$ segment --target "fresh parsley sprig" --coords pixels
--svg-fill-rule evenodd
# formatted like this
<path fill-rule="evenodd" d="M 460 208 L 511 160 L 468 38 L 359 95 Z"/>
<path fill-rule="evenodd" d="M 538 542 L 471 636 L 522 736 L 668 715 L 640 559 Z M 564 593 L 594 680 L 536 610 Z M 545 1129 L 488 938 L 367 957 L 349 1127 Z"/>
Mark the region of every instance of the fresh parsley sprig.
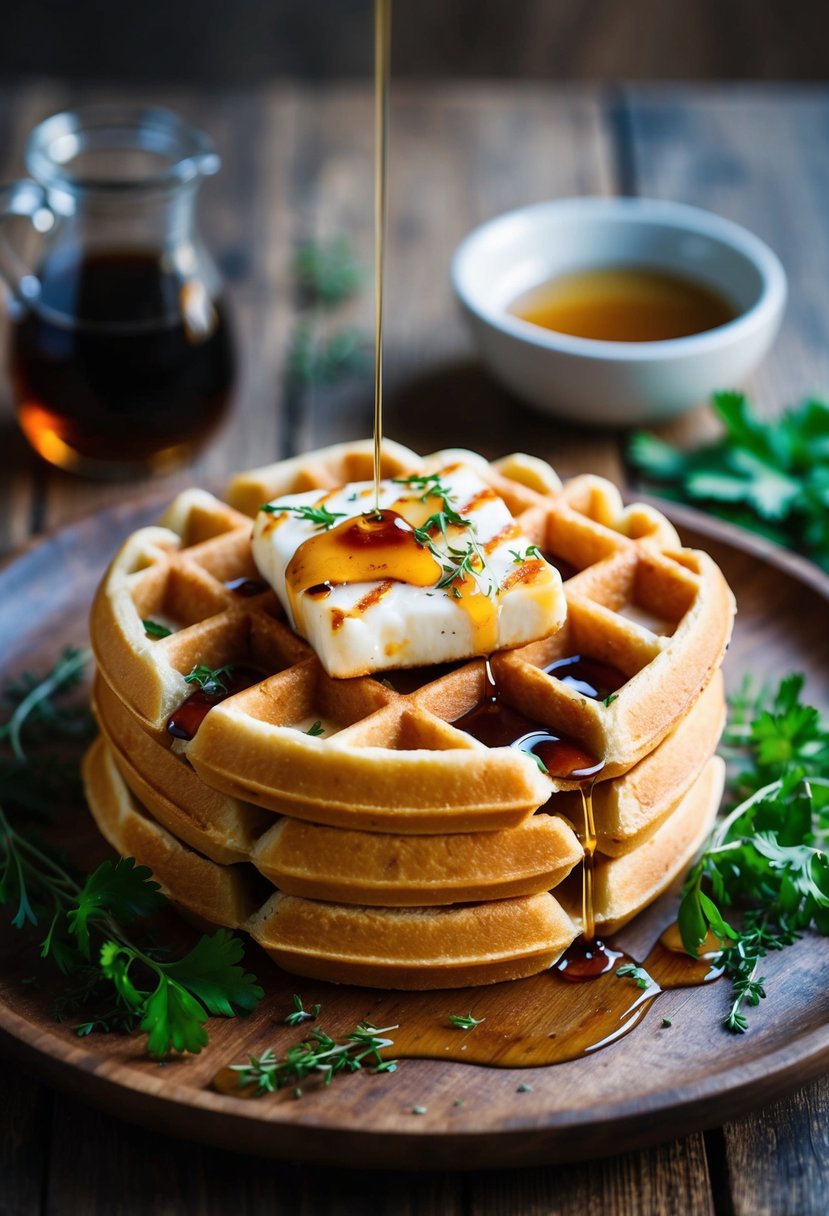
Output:
<path fill-rule="evenodd" d="M 696 501 L 711 511 L 785 546 L 794 548 L 829 571 L 829 405 L 813 399 L 770 422 L 756 417 L 742 393 L 718 393 L 713 399 L 713 406 L 725 428 L 723 437 L 686 454 L 645 432 L 633 435 L 627 455 L 634 467 L 663 493 L 674 499 Z"/>
<path fill-rule="evenodd" d="M 255 1087 L 255 1096 L 263 1096 L 289 1086 L 299 1087 L 308 1077 L 317 1077 L 326 1087 L 339 1072 L 355 1072 L 367 1065 L 373 1073 L 394 1072 L 397 1068 L 397 1061 L 383 1059 L 380 1052 L 394 1045 L 393 1040 L 383 1036 L 399 1027 L 393 1026 L 378 1028 L 368 1023 L 361 1023 L 338 1043 L 320 1027 L 314 1027 L 305 1040 L 288 1049 L 284 1057 L 279 1057 L 270 1047 L 259 1056 L 251 1056 L 248 1063 L 229 1066 L 237 1074 L 240 1088 Z M 297 1088 L 294 1096 L 301 1096 L 301 1089 Z"/>
<path fill-rule="evenodd" d="M 738 801 L 713 831 L 702 854 L 686 878 L 678 919 L 684 947 L 695 956 L 711 931 L 721 944 L 718 960 L 732 980 L 734 999 L 724 1024 L 738 1033 L 747 1030 L 746 1006 L 757 1005 L 765 996 L 765 979 L 758 971 L 767 952 L 789 946 L 810 927 L 829 935 L 829 861 L 824 847 L 829 831 L 829 728 L 815 708 L 802 703 L 803 677 L 794 675 L 784 679 L 774 693 L 752 696 L 744 686 L 725 736 L 726 749 L 738 768 L 732 785 Z M 740 919 L 726 918 L 724 909 L 740 910 Z"/>
<path fill-rule="evenodd" d="M 75 1027 L 80 1035 L 99 1029 L 140 1030 L 147 1034 L 149 1054 L 159 1057 L 171 1050 L 198 1052 L 208 1040 L 204 1025 L 213 1013 L 228 1016 L 253 1009 L 263 995 L 254 978 L 240 968 L 243 945 L 226 930 L 202 937 L 183 958 L 171 959 L 168 951 L 154 944 L 137 945 L 131 934 L 166 903 L 149 869 L 130 858 L 104 862 L 89 876 L 80 875 L 60 854 L 33 836 L 27 817 L 17 823 L 18 811 L 29 808 L 17 797 L 27 780 L 36 788 L 42 771 L 53 768 L 50 747 L 61 734 L 76 734 L 79 721 L 90 724 L 89 710 L 63 704 L 63 695 L 78 684 L 89 656 L 81 651 L 66 652 L 44 678 L 28 677 L 6 689 L 5 702 L 14 706 L 11 716 L 0 727 L 0 746 L 12 753 L 0 769 L 0 905 L 10 907 L 12 926 L 40 928 L 44 933 L 39 956 L 52 961 L 69 983 L 55 1002 L 55 1013 L 63 1020 L 96 1006 L 94 1012 Z M 25 732 L 28 751 L 21 744 Z"/>

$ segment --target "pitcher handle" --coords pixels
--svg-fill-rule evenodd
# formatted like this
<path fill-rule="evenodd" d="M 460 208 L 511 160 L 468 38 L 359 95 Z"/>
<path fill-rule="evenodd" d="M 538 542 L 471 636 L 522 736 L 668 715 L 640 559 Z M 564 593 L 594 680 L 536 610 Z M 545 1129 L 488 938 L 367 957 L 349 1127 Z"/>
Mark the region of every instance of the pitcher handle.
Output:
<path fill-rule="evenodd" d="M 21 217 L 28 219 L 35 231 L 42 235 L 53 228 L 55 221 L 55 214 L 48 205 L 46 192 L 38 183 L 25 179 L 0 188 L 0 273 L 15 296 L 27 302 L 32 302 L 39 296 L 41 286 L 40 280 L 25 263 L 14 248 L 3 228 L 6 222 L 12 218 Z"/>

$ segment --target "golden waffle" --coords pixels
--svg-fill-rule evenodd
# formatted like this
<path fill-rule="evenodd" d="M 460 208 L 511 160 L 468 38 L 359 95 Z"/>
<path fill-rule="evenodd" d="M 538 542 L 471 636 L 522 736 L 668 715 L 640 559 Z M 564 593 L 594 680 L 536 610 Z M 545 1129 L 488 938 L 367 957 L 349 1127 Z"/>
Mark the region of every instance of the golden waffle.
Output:
<path fill-rule="evenodd" d="M 581 818 L 581 795 L 564 793 L 554 795 L 543 812 L 531 817 L 516 828 L 493 832 L 418 837 L 335 829 L 281 817 L 275 824 L 269 813 L 211 790 L 197 777 L 184 758 L 168 750 L 144 732 L 103 681 L 97 679 L 93 700 L 99 723 L 124 781 L 154 817 L 179 838 L 218 863 L 250 860 L 284 892 L 324 900 L 397 906 L 443 904 L 535 893 L 553 888 L 581 859 L 581 846 L 559 815 L 579 826 Z M 719 673 L 685 718 L 653 753 L 624 775 L 594 788 L 593 801 L 599 853 L 627 853 L 653 833 L 693 782 L 717 744 L 725 709 Z"/>
<path fill-rule="evenodd" d="M 551 965 L 578 932 L 581 904 L 581 805 L 576 780 L 546 776 L 525 751 L 482 742 L 473 733 L 482 711 L 536 726 L 602 767 L 593 794 L 598 844 L 595 866 L 595 922 L 610 932 L 655 898 L 687 863 L 715 813 L 722 787 L 722 765 L 710 759 L 723 723 L 723 695 L 719 666 L 730 634 L 734 601 L 716 565 L 704 554 L 682 548 L 669 521 L 647 506 L 624 507 L 615 488 L 598 477 L 582 476 L 562 486 L 552 469 L 532 457 L 512 456 L 492 464 L 471 453 L 445 452 L 423 459 L 396 444 L 385 445 L 382 476 L 423 475 L 460 457 L 506 502 L 522 532 L 562 570 L 568 618 L 556 634 L 489 659 L 343 679 L 330 678 L 309 646 L 291 631 L 275 594 L 261 583 L 250 553 L 251 517 L 265 499 L 372 478 L 372 445 L 357 443 L 313 453 L 235 478 L 224 502 L 196 489 L 178 496 L 158 526 L 137 531 L 117 554 L 95 598 L 90 628 L 99 670 L 94 699 L 103 737 L 90 753 L 84 770 L 94 816 L 114 847 L 149 864 L 172 899 L 200 919 L 247 929 L 275 960 L 292 971 L 329 980 L 409 988 L 447 987 L 526 976 Z M 200 665 L 246 675 L 193 724 L 193 685 L 184 678 Z M 165 637 L 148 635 L 146 620 L 171 630 Z"/>
<path fill-rule="evenodd" d="M 575 873 L 559 889 L 561 900 L 548 893 L 444 907 L 393 908 L 356 906 L 295 897 L 277 891 L 266 897 L 261 878 L 247 865 L 220 865 L 208 860 L 172 836 L 133 798 L 103 740 L 98 740 L 86 755 L 84 774 L 88 801 L 100 830 L 117 851 L 151 867 L 166 894 L 185 911 L 215 924 L 245 928 L 278 964 L 293 972 L 329 981 L 409 989 L 452 987 L 501 981 L 533 974 L 551 965 L 573 940 L 579 928 L 581 883 Z M 644 845 L 624 857 L 598 860 L 594 869 L 596 923 L 604 932 L 614 931 L 660 894 L 687 864 L 709 828 L 721 796 L 724 767 L 718 757 L 711 760 L 659 830 Z"/>
<path fill-rule="evenodd" d="M 249 552 L 250 517 L 198 490 L 178 497 L 159 528 L 142 529 L 131 537 L 115 559 L 96 597 L 90 629 L 101 675 L 147 730 L 169 745 L 165 724 L 192 692 L 184 677 L 197 665 L 254 664 L 263 678 L 212 708 L 192 740 L 179 746 L 205 783 L 236 798 L 291 816 L 336 827 L 410 834 L 501 830 L 518 825 L 567 782 L 549 781 L 526 754 L 510 747 L 488 747 L 451 724 L 489 695 L 485 664 L 477 659 L 446 670 L 427 669 L 342 680 L 328 678 L 310 648 L 290 631 L 271 591 L 243 598 L 225 584 L 257 577 Z M 492 658 L 491 668 L 501 699 L 605 761 L 603 779 L 623 773 L 649 753 L 683 718 L 714 676 L 730 634 L 733 600 L 717 567 L 704 554 L 681 548 L 672 526 L 657 512 L 642 506 L 623 507 L 615 487 L 595 477 L 580 477 L 562 487 L 544 462 L 516 456 L 492 464 L 465 454 L 511 509 L 522 529 L 567 575 L 568 624 L 553 637 Z M 370 445 L 331 448 L 235 479 L 227 497 L 248 512 L 275 495 L 371 477 Z M 574 653 L 613 665 L 627 679 L 605 702 L 581 695 L 543 668 Z M 429 471 L 457 453 L 439 453 L 425 461 L 397 445 L 386 445 L 383 476 Z M 170 624 L 174 633 L 157 641 L 145 635 L 142 617 Z M 305 733 L 317 721 L 325 733 L 321 738 Z"/>
<path fill-rule="evenodd" d="M 186 912 L 214 924 L 246 928 L 278 963 L 293 972 L 332 981 L 417 989 L 495 982 L 530 975 L 551 965 L 574 939 L 577 928 L 550 893 L 444 908 L 391 909 L 326 903 L 275 893 L 263 903 L 262 880 L 249 865 L 219 865 L 199 855 L 160 825 L 132 796 L 102 738 L 88 751 L 83 768 L 87 798 L 98 827 L 116 851 L 151 867 L 165 894 Z"/>
<path fill-rule="evenodd" d="M 103 738 L 125 784 L 140 803 L 173 835 L 219 864 L 251 860 L 261 872 L 284 892 L 316 899 L 395 906 L 448 904 L 538 893 L 552 889 L 582 860 L 582 847 L 565 820 L 546 814 L 531 817 L 516 828 L 496 832 L 427 836 L 404 836 L 337 829 L 286 818 L 277 819 L 260 809 L 217 793 L 203 784 L 184 759 L 166 749 L 140 729 L 104 682 L 97 680 L 92 700 Z"/>
<path fill-rule="evenodd" d="M 207 859 L 185 845 L 163 828 L 137 804 L 124 783 L 104 740 L 100 737 L 88 751 L 83 764 L 83 777 L 88 803 L 101 833 L 114 849 L 123 856 L 130 856 L 151 867 L 155 878 L 169 897 L 187 911 L 206 921 L 231 928 L 240 928 L 257 907 L 257 872 L 249 865 L 223 866 Z"/>

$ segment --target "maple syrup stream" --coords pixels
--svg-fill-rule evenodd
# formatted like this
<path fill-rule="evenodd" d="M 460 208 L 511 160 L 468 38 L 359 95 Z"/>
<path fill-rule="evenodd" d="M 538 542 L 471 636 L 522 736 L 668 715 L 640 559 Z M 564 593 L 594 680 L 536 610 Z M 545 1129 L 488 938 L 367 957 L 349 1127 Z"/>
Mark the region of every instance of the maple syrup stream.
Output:
<path fill-rule="evenodd" d="M 382 416 L 383 295 L 387 200 L 388 118 L 389 104 L 391 0 L 374 0 L 374 53 L 375 57 L 374 102 L 374 213 L 375 335 L 374 416 L 374 466 L 375 510 L 379 512 L 379 486 L 381 474 Z"/>

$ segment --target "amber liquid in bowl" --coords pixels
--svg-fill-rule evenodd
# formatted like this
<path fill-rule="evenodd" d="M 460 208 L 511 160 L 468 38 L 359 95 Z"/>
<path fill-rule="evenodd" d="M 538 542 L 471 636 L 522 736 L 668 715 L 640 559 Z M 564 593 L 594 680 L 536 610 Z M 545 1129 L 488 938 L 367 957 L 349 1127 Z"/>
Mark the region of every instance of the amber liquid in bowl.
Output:
<path fill-rule="evenodd" d="M 680 338 L 714 329 L 735 319 L 739 310 L 722 294 L 709 286 L 686 276 L 645 267 L 620 266 L 577 271 L 555 277 L 521 295 L 508 309 L 512 314 L 541 327 L 571 336 L 615 342 L 649 342 Z"/>
<path fill-rule="evenodd" d="M 33 305 L 18 305 L 10 327 L 11 372 L 19 422 L 31 445 L 50 463 L 80 471 L 122 473 L 162 470 L 183 460 L 208 437 L 225 410 L 233 377 L 232 343 L 223 301 L 209 297 L 200 281 L 187 280 L 167 269 L 159 256 L 150 251 L 122 249 L 49 260 L 40 268 L 41 294 Z"/>

